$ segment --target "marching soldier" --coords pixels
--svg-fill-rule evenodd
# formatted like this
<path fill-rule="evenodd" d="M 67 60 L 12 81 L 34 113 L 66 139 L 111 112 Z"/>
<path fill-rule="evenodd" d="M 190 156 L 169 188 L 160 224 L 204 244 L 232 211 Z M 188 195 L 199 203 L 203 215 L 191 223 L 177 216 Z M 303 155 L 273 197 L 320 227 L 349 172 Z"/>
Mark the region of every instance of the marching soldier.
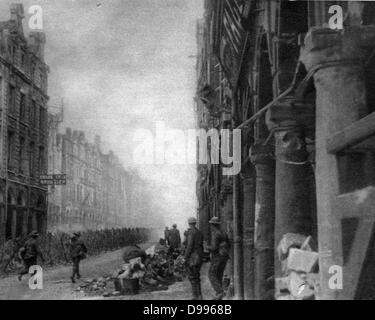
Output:
<path fill-rule="evenodd" d="M 172 252 L 177 249 L 180 249 L 181 247 L 181 239 L 179 230 L 177 229 L 177 225 L 175 224 L 173 224 L 172 228 L 169 232 L 169 238 L 170 252 Z"/>
<path fill-rule="evenodd" d="M 79 269 L 79 265 L 81 260 L 85 258 L 87 253 L 87 249 L 84 243 L 80 239 L 80 233 L 76 231 L 71 239 L 70 246 L 70 254 L 73 264 L 72 272 L 73 271 L 71 278 L 72 283 L 75 283 L 75 278 L 80 279 L 81 277 Z"/>
<path fill-rule="evenodd" d="M 200 270 L 202 265 L 203 247 L 203 235 L 196 227 L 197 220 L 193 217 L 188 219 L 189 229 L 187 235 L 186 247 L 184 256 L 188 274 L 188 277 L 190 281 L 192 286 L 193 300 L 202 300 L 202 296 L 200 278 Z"/>
<path fill-rule="evenodd" d="M 29 270 L 31 266 L 37 265 L 37 261 L 38 255 L 44 263 L 45 260 L 41 251 L 38 244 L 37 240 L 40 234 L 36 231 L 32 231 L 29 235 L 29 239 L 25 242 L 24 246 L 20 248 L 19 253 L 19 254 L 22 259 L 24 263 L 24 268 L 20 273 L 18 277 L 19 281 L 23 280 L 22 279 L 22 276 L 29 273 Z"/>
<path fill-rule="evenodd" d="M 224 293 L 222 284 L 223 276 L 226 265 L 229 258 L 229 241 L 227 236 L 225 232 L 220 229 L 220 221 L 218 217 L 213 217 L 209 222 L 211 229 L 211 243 L 207 247 L 211 254 L 211 264 L 209 270 L 209 279 L 213 288 L 216 293 L 214 300 L 220 300 L 224 297 Z"/>
<path fill-rule="evenodd" d="M 165 243 L 168 245 L 169 245 L 169 239 L 170 231 L 168 227 L 165 227 L 164 234 Z"/>

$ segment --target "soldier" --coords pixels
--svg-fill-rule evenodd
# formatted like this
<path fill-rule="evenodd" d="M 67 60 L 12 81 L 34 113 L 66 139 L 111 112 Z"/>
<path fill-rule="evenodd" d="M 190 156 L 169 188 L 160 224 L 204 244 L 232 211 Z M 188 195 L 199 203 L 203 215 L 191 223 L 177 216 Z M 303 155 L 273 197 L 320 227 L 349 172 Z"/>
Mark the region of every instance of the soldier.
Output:
<path fill-rule="evenodd" d="M 71 259 L 73 263 L 73 267 L 72 271 L 73 271 L 71 278 L 72 283 L 75 283 L 75 275 L 79 280 L 81 277 L 79 269 L 79 264 L 81 260 L 85 258 L 87 253 L 87 249 L 84 243 L 80 239 L 80 233 L 76 231 L 71 239 L 70 246 L 70 253 Z"/>
<path fill-rule="evenodd" d="M 209 222 L 211 229 L 211 243 L 207 247 L 211 254 L 211 264 L 209 270 L 209 279 L 213 288 L 216 293 L 214 300 L 220 300 L 224 297 L 224 293 L 222 284 L 223 276 L 226 265 L 229 258 L 229 241 L 227 236 L 225 232 L 220 229 L 220 221 L 218 217 L 213 217 Z"/>
<path fill-rule="evenodd" d="M 177 229 L 177 225 L 175 224 L 173 224 L 172 228 L 169 232 L 169 238 L 170 252 L 172 253 L 177 249 L 178 251 L 181 247 L 181 239 L 179 230 Z"/>
<path fill-rule="evenodd" d="M 24 246 L 20 248 L 19 253 L 19 254 L 22 259 L 24 263 L 24 268 L 20 273 L 18 277 L 19 281 L 23 280 L 22 279 L 22 276 L 29 273 L 29 270 L 31 266 L 37 265 L 37 261 L 38 255 L 44 263 L 45 260 L 37 242 L 38 236 L 39 238 L 39 233 L 36 231 L 32 231 L 29 235 L 29 239 L 25 242 Z"/>
<path fill-rule="evenodd" d="M 165 227 L 164 234 L 164 238 L 166 242 L 167 245 L 169 245 L 169 237 L 170 231 L 168 227 Z"/>
<path fill-rule="evenodd" d="M 187 268 L 188 276 L 192 286 L 193 300 L 202 300 L 201 286 L 200 279 L 200 270 L 202 265 L 203 247 L 203 235 L 196 227 L 197 220 L 193 217 L 188 219 L 189 228 L 187 236 L 187 240 L 184 258 L 185 258 L 185 263 Z"/>

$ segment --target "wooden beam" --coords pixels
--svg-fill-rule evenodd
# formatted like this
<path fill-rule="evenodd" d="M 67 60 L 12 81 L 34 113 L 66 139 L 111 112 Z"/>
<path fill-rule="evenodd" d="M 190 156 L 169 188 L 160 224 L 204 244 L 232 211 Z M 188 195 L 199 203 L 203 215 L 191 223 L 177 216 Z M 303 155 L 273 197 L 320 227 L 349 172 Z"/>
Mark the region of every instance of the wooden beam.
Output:
<path fill-rule="evenodd" d="M 342 219 L 355 217 L 358 218 L 358 224 L 349 255 L 346 263 L 342 265 L 343 269 L 343 289 L 338 291 L 338 300 L 351 300 L 355 299 L 359 284 L 363 265 L 365 260 L 372 234 L 375 221 L 374 209 L 375 207 L 375 187 L 372 186 L 350 193 L 339 195 L 334 202 L 334 213 L 338 220 L 336 227 L 336 233 L 343 237 L 341 226 Z M 341 247 L 339 255 L 343 254 Z"/>
<path fill-rule="evenodd" d="M 333 154 L 342 151 L 363 141 L 375 135 L 375 111 L 369 115 L 357 121 L 340 131 L 334 134 L 334 135 L 327 139 L 327 152 Z"/>

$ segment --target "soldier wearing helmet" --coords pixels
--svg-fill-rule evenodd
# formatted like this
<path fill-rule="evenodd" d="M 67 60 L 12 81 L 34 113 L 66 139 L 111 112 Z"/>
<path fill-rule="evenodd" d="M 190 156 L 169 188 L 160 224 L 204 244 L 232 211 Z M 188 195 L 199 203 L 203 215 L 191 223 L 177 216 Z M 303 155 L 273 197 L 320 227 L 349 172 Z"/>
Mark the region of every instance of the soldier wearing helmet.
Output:
<path fill-rule="evenodd" d="M 24 263 L 24 269 L 19 273 L 18 278 L 21 282 L 22 276 L 29 273 L 30 266 L 31 267 L 37 265 L 37 261 L 38 255 L 44 263 L 45 259 L 41 251 L 37 240 L 39 236 L 38 232 L 34 230 L 29 235 L 28 239 L 25 243 L 23 247 L 21 248 L 19 253 Z"/>
<path fill-rule="evenodd" d="M 203 247 L 203 236 L 201 232 L 196 228 L 197 219 L 193 217 L 188 219 L 189 228 L 188 230 L 186 243 L 185 256 L 185 261 L 188 273 L 188 277 L 190 281 L 192 286 L 193 300 L 202 300 L 202 296 L 200 278 L 200 270 L 202 265 Z"/>
<path fill-rule="evenodd" d="M 169 232 L 169 238 L 170 252 L 172 253 L 176 250 L 180 250 L 181 246 L 181 241 L 180 232 L 177 228 L 177 224 L 173 224 L 172 228 Z"/>
<path fill-rule="evenodd" d="M 220 221 L 218 217 L 212 217 L 209 222 L 211 229 L 211 243 L 207 248 L 211 254 L 211 263 L 208 274 L 212 286 L 216 293 L 215 300 L 220 300 L 224 297 L 224 293 L 222 283 L 223 276 L 226 265 L 229 258 L 229 241 L 228 237 L 226 233 L 220 229 Z"/>
<path fill-rule="evenodd" d="M 86 258 L 87 250 L 87 249 L 84 243 L 80 238 L 81 234 L 78 232 L 74 232 L 69 245 L 70 245 L 70 256 L 73 264 L 72 273 L 71 279 L 72 283 L 75 283 L 75 278 L 79 279 L 81 278 L 79 266 L 81 260 Z"/>

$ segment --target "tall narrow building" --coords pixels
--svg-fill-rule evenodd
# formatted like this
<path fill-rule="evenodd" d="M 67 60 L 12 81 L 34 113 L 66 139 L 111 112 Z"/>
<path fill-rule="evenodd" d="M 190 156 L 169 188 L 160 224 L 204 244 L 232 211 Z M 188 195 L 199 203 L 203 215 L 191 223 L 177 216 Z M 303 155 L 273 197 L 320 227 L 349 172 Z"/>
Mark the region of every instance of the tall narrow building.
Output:
<path fill-rule="evenodd" d="M 22 25 L 24 14 L 23 4 L 12 4 L 10 10 L 10 20 L 0 23 L 0 153 L 0 243 L 12 238 L 25 235 L 34 229 L 44 233 L 47 227 L 47 211 L 46 202 L 47 188 L 39 184 L 39 176 L 47 172 L 47 103 L 48 99 L 47 90 L 47 83 L 48 67 L 44 61 L 44 55 L 45 35 L 41 32 L 32 32 L 26 37 Z"/>

